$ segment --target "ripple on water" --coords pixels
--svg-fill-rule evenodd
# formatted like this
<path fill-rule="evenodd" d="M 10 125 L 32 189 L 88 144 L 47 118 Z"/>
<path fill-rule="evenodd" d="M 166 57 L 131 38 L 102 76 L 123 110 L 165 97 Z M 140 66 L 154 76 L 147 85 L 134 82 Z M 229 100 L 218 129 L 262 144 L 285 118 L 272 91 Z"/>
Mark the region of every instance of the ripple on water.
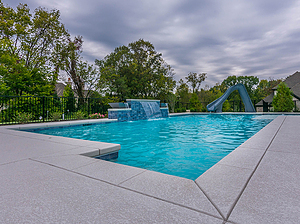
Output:
<path fill-rule="evenodd" d="M 260 115 L 256 120 L 257 115 L 220 115 L 213 114 L 209 115 L 180 116 L 163 119 L 146 120 L 133 122 L 107 123 L 88 126 L 80 126 L 43 130 L 36 130 L 33 132 L 97 141 L 122 144 L 119 153 L 119 157 L 115 162 L 122 164 L 138 167 L 187 178 L 194 180 L 208 169 L 219 161 L 237 147 L 256 133 L 276 117 L 264 117 Z"/>

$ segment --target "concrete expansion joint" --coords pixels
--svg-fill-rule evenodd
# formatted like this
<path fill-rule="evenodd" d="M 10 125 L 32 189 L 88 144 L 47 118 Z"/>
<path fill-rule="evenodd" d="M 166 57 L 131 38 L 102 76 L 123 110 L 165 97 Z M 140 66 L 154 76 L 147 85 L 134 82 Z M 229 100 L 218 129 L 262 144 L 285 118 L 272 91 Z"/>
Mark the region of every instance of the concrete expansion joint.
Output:
<path fill-rule="evenodd" d="M 29 159 L 29 160 L 40 163 L 44 164 L 69 172 L 91 179 L 108 184 L 112 186 L 124 189 L 135 193 L 149 197 L 154 199 L 168 203 L 181 207 L 203 214 L 216 218 L 222 220 L 224 220 L 223 215 L 222 218 L 221 218 L 212 214 L 187 206 L 174 202 L 167 200 L 151 195 L 140 192 L 120 185 L 122 183 L 116 184 L 106 181 L 96 178 L 80 173 L 73 170 L 68 169 L 60 167 L 34 159 L 30 158 Z M 127 181 L 132 178 L 137 176 L 147 171 L 147 170 L 144 171 L 126 180 Z"/>
<path fill-rule="evenodd" d="M 40 161 L 39 158 L 29 158 L 29 160 L 41 163 L 55 167 L 61 169 L 69 171 L 73 171 L 73 170 L 81 168 L 92 164 L 98 162 L 97 160 L 86 164 L 81 166 L 75 167 L 77 168 L 70 169 L 66 169 L 52 164 Z M 62 157 L 65 156 L 69 156 L 67 155 L 62 155 Z"/>
<path fill-rule="evenodd" d="M 256 171 L 264 157 L 270 146 L 274 140 L 279 131 L 283 125 L 286 119 L 286 116 L 285 116 L 281 123 L 276 132 L 272 138 L 265 151 L 260 159 L 257 164 L 253 171 L 250 175 L 242 189 L 238 196 L 232 205 L 227 214 L 225 219 L 223 220 L 228 221 L 229 218 L 231 214 L 239 200 L 249 183 L 252 177 Z"/>
<path fill-rule="evenodd" d="M 112 185 L 128 190 L 145 196 L 162 201 L 168 203 L 184 208 L 195 211 L 196 212 L 210 216 L 221 220 L 224 220 L 222 216 L 222 218 L 218 216 L 216 216 L 207 212 L 203 211 L 178 203 L 164 199 L 151 195 L 134 190 L 129 188 L 117 185 L 112 184 Z"/>
<path fill-rule="evenodd" d="M 224 221 L 225 221 L 225 217 L 221 211 L 211 199 L 208 195 L 195 180 L 194 182 L 196 185 L 202 192 L 209 201 L 218 212 Z"/>
<path fill-rule="evenodd" d="M 148 171 L 146 170 L 145 170 L 141 172 L 123 181 L 116 185 L 118 185 L 119 186 L 124 183 L 142 174 Z"/>
<path fill-rule="evenodd" d="M 76 169 L 82 168 L 83 167 L 88 166 L 97 162 L 98 161 L 95 161 L 81 166 L 79 166 L 73 169 L 71 169 L 72 171 Z"/>
<path fill-rule="evenodd" d="M 22 161 L 28 160 L 28 158 L 24 159 L 23 159 L 10 162 L 6 163 L 0 164 L 0 166 L 2 166 L 15 163 Z"/>

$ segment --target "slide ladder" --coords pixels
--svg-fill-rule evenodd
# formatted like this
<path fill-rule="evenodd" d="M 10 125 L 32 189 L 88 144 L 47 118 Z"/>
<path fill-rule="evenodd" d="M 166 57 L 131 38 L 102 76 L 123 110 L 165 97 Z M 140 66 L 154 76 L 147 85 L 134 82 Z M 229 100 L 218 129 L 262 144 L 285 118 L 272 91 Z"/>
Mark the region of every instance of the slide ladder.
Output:
<path fill-rule="evenodd" d="M 256 112 L 251 100 L 244 85 L 240 83 L 230 87 L 222 96 L 211 103 L 207 105 L 207 110 L 213 112 L 222 112 L 222 108 L 223 104 L 225 101 L 234 90 L 238 90 L 238 91 L 245 106 L 245 112 Z"/>

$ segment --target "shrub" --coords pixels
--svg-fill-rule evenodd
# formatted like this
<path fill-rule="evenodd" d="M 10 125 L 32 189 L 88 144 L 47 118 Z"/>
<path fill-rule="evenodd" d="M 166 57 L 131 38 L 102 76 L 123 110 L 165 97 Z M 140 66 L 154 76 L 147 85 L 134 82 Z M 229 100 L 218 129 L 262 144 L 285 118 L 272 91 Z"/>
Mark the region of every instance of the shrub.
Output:
<path fill-rule="evenodd" d="M 205 107 L 203 107 L 201 111 L 202 112 L 207 112 L 207 108 Z"/>
<path fill-rule="evenodd" d="M 180 108 L 175 108 L 174 112 L 177 113 L 186 112 L 186 108 L 182 108 L 184 107 Z"/>
<path fill-rule="evenodd" d="M 228 100 L 224 100 L 226 101 L 224 102 L 222 107 L 222 111 L 227 112 L 232 112 L 233 110 L 230 105 L 229 101 Z"/>
<path fill-rule="evenodd" d="M 74 118 L 78 120 L 80 120 L 84 119 L 85 114 L 81 111 L 80 110 L 74 113 Z"/>
<path fill-rule="evenodd" d="M 190 112 L 200 112 L 195 108 L 190 108 Z"/>
<path fill-rule="evenodd" d="M 28 123 L 32 118 L 32 114 L 23 112 L 19 113 L 18 113 L 15 119 L 16 121 L 16 122 L 24 124 L 24 123 Z"/>
<path fill-rule="evenodd" d="M 190 111 L 193 112 L 198 112 L 202 111 L 202 105 L 198 98 L 197 94 L 195 93 L 193 93 L 191 98 L 190 99 Z"/>
<path fill-rule="evenodd" d="M 277 94 L 274 96 L 272 104 L 274 108 L 274 111 L 279 112 L 290 112 L 292 111 L 294 106 L 292 94 L 291 90 L 288 87 L 284 82 L 281 82 L 278 86 L 277 90 Z"/>
<path fill-rule="evenodd" d="M 92 119 L 99 119 L 107 117 L 107 115 L 105 114 L 97 113 L 93 113 L 95 114 L 91 114 L 88 116 Z"/>
<path fill-rule="evenodd" d="M 52 115 L 52 120 L 55 121 L 59 121 L 61 119 L 62 115 L 60 112 L 53 112 Z"/>

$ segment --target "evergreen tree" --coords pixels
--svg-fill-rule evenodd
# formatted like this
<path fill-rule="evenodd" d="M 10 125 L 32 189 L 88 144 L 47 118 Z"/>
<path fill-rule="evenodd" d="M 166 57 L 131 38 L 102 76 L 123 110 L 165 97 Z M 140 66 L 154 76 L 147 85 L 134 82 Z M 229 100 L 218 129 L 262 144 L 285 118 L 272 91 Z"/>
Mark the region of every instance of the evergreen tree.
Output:
<path fill-rule="evenodd" d="M 277 90 L 277 94 L 274 96 L 272 104 L 274 108 L 274 111 L 281 112 L 291 112 L 294 106 L 292 92 L 284 82 L 283 82 L 279 84 Z"/>

